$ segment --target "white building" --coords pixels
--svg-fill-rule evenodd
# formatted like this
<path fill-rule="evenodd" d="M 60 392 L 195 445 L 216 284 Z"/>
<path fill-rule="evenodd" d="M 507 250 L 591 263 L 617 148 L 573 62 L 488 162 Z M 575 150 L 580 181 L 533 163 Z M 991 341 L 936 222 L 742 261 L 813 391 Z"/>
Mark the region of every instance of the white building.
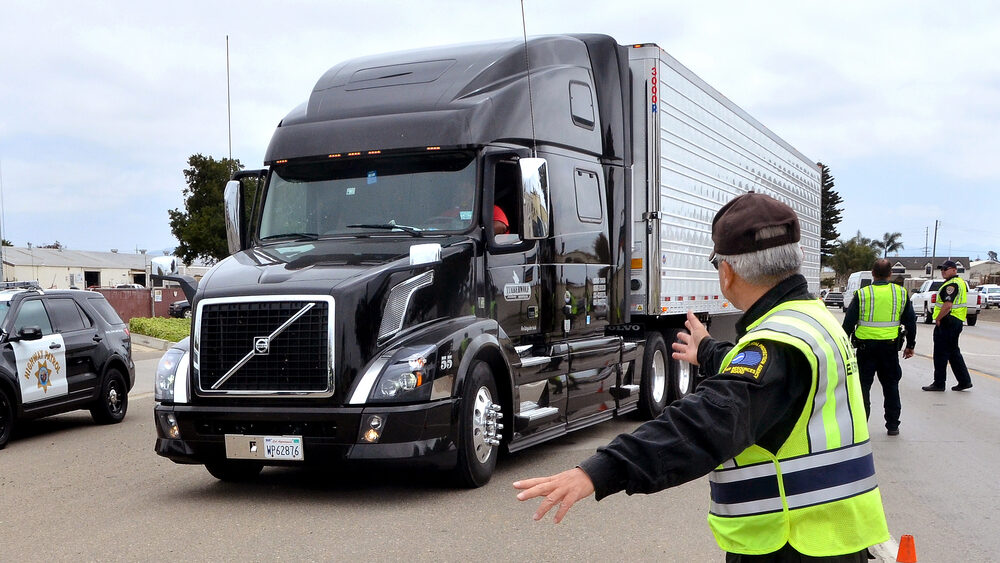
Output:
<path fill-rule="evenodd" d="M 3 269 L 3 281 L 36 281 L 44 289 L 59 289 L 97 287 L 113 287 L 123 284 L 138 284 L 148 287 L 150 261 L 153 256 L 145 254 L 136 254 L 27 247 L 12 247 L 6 246 L 2 248 Z M 209 268 L 204 265 L 196 265 L 186 268 L 182 264 L 181 272 L 200 278 Z"/>

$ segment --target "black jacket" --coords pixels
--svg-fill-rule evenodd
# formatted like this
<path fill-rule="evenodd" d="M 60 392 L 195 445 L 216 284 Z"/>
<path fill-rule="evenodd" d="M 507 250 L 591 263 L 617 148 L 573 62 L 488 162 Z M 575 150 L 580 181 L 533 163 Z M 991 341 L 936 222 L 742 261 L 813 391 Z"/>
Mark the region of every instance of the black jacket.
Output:
<path fill-rule="evenodd" d="M 774 453 L 786 440 L 805 405 L 812 379 L 810 367 L 802 353 L 791 346 L 771 341 L 760 342 L 767 352 L 766 360 L 757 365 L 756 373 L 719 373 L 722 360 L 735 344 L 705 338 L 698 347 L 698 361 L 703 373 L 712 375 L 703 381 L 695 392 L 669 406 L 659 417 L 644 424 L 630 434 L 621 434 L 579 465 L 593 481 L 597 500 L 624 489 L 628 493 L 651 493 L 701 477 L 755 443 Z M 746 333 L 746 327 L 779 304 L 787 301 L 814 299 L 808 292 L 806 279 L 799 274 L 784 280 L 759 299 L 741 318 L 736 327 L 741 338 Z"/>

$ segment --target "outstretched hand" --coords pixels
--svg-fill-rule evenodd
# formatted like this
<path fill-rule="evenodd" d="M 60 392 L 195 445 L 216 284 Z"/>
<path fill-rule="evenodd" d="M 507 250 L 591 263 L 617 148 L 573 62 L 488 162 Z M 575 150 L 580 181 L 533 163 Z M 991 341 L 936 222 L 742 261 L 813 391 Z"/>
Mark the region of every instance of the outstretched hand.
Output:
<path fill-rule="evenodd" d="M 697 356 L 700 343 L 703 339 L 710 336 L 706 328 L 692 312 L 688 311 L 685 326 L 689 332 L 688 333 L 680 332 L 677 335 L 678 340 L 671 345 L 673 350 L 672 357 L 673 359 L 685 361 L 693 365 L 699 365 Z"/>
<path fill-rule="evenodd" d="M 516 495 L 520 502 L 541 496 L 545 497 L 533 517 L 536 521 L 542 519 L 551 508 L 559 506 L 554 518 L 554 523 L 560 523 L 571 507 L 579 500 L 593 494 L 595 490 L 592 482 L 588 475 L 578 467 L 552 476 L 522 480 L 513 483 L 514 488 L 522 491 Z"/>

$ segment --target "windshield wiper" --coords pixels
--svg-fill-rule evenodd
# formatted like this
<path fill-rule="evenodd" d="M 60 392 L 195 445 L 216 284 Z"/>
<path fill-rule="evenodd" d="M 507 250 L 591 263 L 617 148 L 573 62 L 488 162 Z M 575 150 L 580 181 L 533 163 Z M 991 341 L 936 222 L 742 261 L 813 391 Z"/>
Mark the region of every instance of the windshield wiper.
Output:
<path fill-rule="evenodd" d="M 422 237 L 423 235 L 421 229 L 414 227 L 405 225 L 397 224 L 393 221 L 388 222 L 390 223 L 378 224 L 351 224 L 346 226 L 350 228 L 362 228 L 388 230 L 401 230 L 418 237 Z"/>
<path fill-rule="evenodd" d="M 265 241 L 270 240 L 285 239 L 308 240 L 317 240 L 320 236 L 315 233 L 283 233 L 281 234 L 276 234 L 263 237 L 259 240 Z"/>

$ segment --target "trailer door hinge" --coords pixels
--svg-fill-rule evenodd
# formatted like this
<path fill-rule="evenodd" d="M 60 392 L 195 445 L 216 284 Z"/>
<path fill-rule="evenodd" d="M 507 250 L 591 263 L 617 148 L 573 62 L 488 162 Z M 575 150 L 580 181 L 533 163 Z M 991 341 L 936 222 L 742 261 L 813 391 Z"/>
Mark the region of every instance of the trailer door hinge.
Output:
<path fill-rule="evenodd" d="M 654 219 L 660 219 L 661 216 L 659 211 L 655 211 L 651 212 L 644 212 L 642 215 L 642 220 L 646 221 L 650 221 Z"/>

